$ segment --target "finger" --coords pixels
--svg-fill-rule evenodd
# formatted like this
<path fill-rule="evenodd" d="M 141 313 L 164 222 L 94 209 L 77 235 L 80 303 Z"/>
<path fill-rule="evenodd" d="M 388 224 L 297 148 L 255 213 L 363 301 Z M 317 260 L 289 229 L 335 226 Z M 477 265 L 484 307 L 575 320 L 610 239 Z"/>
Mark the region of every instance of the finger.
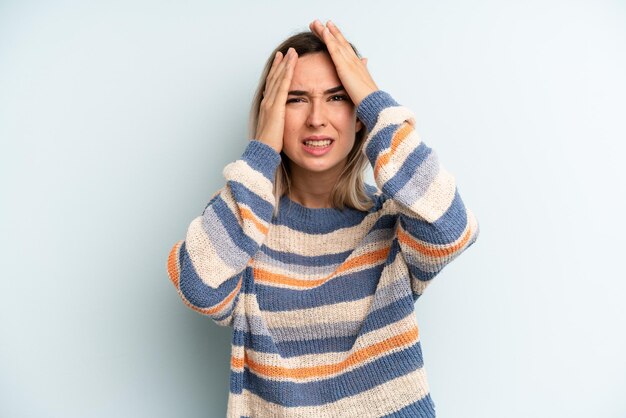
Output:
<path fill-rule="evenodd" d="M 269 71 L 266 77 L 266 89 L 267 91 L 267 87 L 275 77 L 276 72 L 277 72 L 281 62 L 282 62 L 284 58 L 281 52 L 277 51 Z"/>
<path fill-rule="evenodd" d="M 297 57 L 296 51 L 290 48 L 280 65 L 270 84 L 267 88 L 267 95 L 268 103 L 271 104 L 275 103 L 282 90 L 287 90 L 291 82 L 291 77 L 293 73 L 293 68 L 295 67 L 294 58 Z M 288 78 L 288 83 L 286 87 L 283 87 L 286 78 Z"/>
<path fill-rule="evenodd" d="M 266 77 L 266 86 L 269 79 L 271 79 L 274 74 L 275 73 L 278 66 L 283 57 L 281 52 L 277 51 L 275 54 L 273 61 L 267 76 Z"/>
<path fill-rule="evenodd" d="M 327 47 L 334 46 L 336 45 L 332 45 L 337 43 L 337 40 L 330 31 L 328 27 L 329 26 L 322 26 L 321 31 L 321 37 L 324 42 L 327 46 Z"/>
<path fill-rule="evenodd" d="M 339 29 L 331 20 L 328 20 L 326 26 L 329 30 L 330 32 L 337 41 L 343 44 L 348 44 L 348 42 Z"/>
<path fill-rule="evenodd" d="M 321 39 L 322 39 L 322 32 L 324 28 L 324 26 L 319 19 L 317 19 L 310 23 L 309 27 L 312 32 Z"/>
<path fill-rule="evenodd" d="M 291 52 L 292 48 L 291 47 L 283 57 L 279 51 L 280 60 L 277 58 L 266 80 L 266 84 L 265 91 L 268 93 L 265 95 L 269 95 L 271 90 L 282 73 L 285 67 L 288 63 L 291 56 Z"/>
<path fill-rule="evenodd" d="M 332 34 L 326 26 L 320 21 L 317 19 L 309 25 L 312 32 L 329 47 L 330 46 L 334 47 L 336 40 Z"/>
<path fill-rule="evenodd" d="M 297 53 L 294 51 L 289 63 L 285 68 L 279 83 L 278 83 L 276 95 L 277 95 L 277 100 L 283 105 L 285 104 L 287 99 L 289 88 L 290 87 L 298 57 Z"/>
<path fill-rule="evenodd" d="M 364 57 L 362 57 L 361 60 L 364 65 L 367 66 L 368 59 Z"/>
<path fill-rule="evenodd" d="M 331 55 L 339 59 L 339 56 L 349 60 L 358 59 L 352 47 L 334 23 L 329 20 L 324 28 L 322 32 L 323 39 Z"/>

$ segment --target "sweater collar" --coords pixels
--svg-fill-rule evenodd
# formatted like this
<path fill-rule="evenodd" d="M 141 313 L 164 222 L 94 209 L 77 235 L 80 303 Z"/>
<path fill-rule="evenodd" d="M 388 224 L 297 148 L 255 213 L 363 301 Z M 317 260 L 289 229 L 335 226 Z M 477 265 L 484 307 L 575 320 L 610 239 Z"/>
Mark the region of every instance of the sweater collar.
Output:
<path fill-rule="evenodd" d="M 340 228 L 353 226 L 359 224 L 368 213 L 347 207 L 342 210 L 334 208 L 312 208 L 306 207 L 292 200 L 285 193 L 280 199 L 278 216 L 274 219 L 274 223 L 287 226 L 300 231 L 310 233 L 328 233 Z"/>

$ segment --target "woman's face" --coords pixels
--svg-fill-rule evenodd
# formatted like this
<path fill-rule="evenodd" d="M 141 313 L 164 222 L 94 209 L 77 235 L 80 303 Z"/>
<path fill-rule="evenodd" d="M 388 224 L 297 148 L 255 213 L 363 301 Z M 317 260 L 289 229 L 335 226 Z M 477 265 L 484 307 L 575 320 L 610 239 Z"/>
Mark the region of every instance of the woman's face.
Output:
<path fill-rule="evenodd" d="M 283 150 L 291 162 L 292 174 L 326 173 L 339 175 L 347 161 L 347 157 L 355 142 L 355 135 L 362 127 L 361 122 L 357 120 L 354 105 L 343 87 L 330 56 L 325 53 L 314 53 L 299 57 L 293 74 L 286 105 Z"/>

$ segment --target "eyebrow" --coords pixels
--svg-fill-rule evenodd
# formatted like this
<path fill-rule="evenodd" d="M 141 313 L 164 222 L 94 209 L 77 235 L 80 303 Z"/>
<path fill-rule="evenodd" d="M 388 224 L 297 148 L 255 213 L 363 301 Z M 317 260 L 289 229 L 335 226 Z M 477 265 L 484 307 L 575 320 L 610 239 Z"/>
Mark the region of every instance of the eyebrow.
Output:
<path fill-rule="evenodd" d="M 324 94 L 331 94 L 336 93 L 340 91 L 344 91 L 346 89 L 342 86 L 344 85 L 339 85 L 339 86 L 331 88 L 325 91 L 324 90 Z M 309 93 L 303 90 L 294 90 L 288 92 L 288 95 L 303 96 L 308 94 Z"/>

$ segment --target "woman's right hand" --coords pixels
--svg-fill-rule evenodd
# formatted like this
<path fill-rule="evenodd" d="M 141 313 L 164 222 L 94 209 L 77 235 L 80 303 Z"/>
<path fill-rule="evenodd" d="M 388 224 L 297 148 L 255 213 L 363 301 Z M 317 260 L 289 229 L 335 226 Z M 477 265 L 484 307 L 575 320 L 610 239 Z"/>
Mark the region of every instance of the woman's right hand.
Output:
<path fill-rule="evenodd" d="M 285 110 L 288 93 L 295 65 L 298 57 L 296 51 L 290 47 L 284 57 L 281 52 L 277 52 L 267 77 L 263 98 L 260 105 L 258 122 L 256 133 L 256 139 L 270 146 L 279 153 L 283 150 L 283 138 L 285 118 Z"/>

